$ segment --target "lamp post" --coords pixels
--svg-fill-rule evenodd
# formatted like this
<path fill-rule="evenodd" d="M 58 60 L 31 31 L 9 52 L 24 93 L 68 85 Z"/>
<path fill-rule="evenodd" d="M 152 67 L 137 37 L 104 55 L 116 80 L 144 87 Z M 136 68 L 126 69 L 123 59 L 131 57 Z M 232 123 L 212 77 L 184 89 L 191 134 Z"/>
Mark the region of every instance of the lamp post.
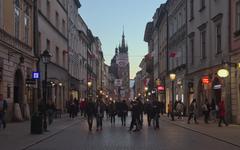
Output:
<path fill-rule="evenodd" d="M 174 120 L 174 81 L 176 78 L 176 74 L 172 73 L 169 75 L 169 76 L 172 83 L 172 109 L 171 116 L 173 122 Z"/>
<path fill-rule="evenodd" d="M 47 118 L 46 114 L 47 108 L 47 66 L 49 62 L 50 64 L 50 61 L 51 55 L 50 55 L 48 50 L 45 50 L 41 55 L 42 62 L 44 63 L 45 67 L 45 73 L 44 88 L 43 92 L 44 104 L 44 120 L 43 125 L 44 131 L 47 131 L 47 120 L 46 122 Z"/>

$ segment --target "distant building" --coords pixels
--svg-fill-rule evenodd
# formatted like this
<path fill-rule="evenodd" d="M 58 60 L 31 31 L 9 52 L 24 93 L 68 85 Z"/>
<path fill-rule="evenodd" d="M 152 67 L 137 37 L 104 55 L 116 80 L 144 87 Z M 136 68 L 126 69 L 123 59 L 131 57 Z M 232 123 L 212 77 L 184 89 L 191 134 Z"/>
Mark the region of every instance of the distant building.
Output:
<path fill-rule="evenodd" d="M 120 100 L 124 100 L 123 99 L 127 100 L 129 97 L 129 84 L 130 80 L 129 73 L 129 66 L 128 51 L 128 47 L 125 41 L 125 36 L 123 31 L 121 46 L 120 44 L 119 47 L 115 49 L 115 54 L 111 61 L 110 72 L 110 73 L 114 75 L 114 78 L 121 82 L 119 85 L 115 85 L 115 92 L 118 98 L 116 99 Z"/>

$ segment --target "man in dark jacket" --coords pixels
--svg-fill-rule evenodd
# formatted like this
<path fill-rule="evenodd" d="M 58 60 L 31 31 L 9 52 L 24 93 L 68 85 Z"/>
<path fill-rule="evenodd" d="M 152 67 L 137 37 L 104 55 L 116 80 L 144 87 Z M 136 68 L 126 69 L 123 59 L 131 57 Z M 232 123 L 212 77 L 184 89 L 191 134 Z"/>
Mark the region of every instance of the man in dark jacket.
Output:
<path fill-rule="evenodd" d="M 153 117 L 153 112 L 152 103 L 149 101 L 148 100 L 145 104 L 145 112 L 147 115 L 148 126 L 151 126 L 151 121 Z"/>
<path fill-rule="evenodd" d="M 123 100 L 120 104 L 120 110 L 119 108 L 121 118 L 122 126 L 126 126 L 126 118 L 128 111 L 128 107 L 125 100 Z"/>
<path fill-rule="evenodd" d="M 138 101 L 133 101 L 131 105 L 133 105 L 131 107 L 132 115 L 132 119 L 129 131 L 133 131 L 132 130 L 135 124 L 136 128 L 134 131 L 139 131 L 140 130 L 139 119 L 140 114 L 139 111 L 140 113 L 139 108 Z"/>
<path fill-rule="evenodd" d="M 93 118 L 95 113 L 95 103 L 91 100 L 93 99 L 88 99 L 87 103 L 86 104 L 86 112 L 88 120 L 89 130 L 90 131 L 92 131 Z"/>
<path fill-rule="evenodd" d="M 159 129 L 159 119 L 160 115 L 161 105 L 159 101 L 158 100 L 154 100 L 152 104 L 153 113 L 154 123 L 154 129 Z"/>
<path fill-rule="evenodd" d="M 97 128 L 97 132 L 98 130 L 102 130 L 102 120 L 104 116 L 105 105 L 104 104 L 102 100 L 100 99 L 98 99 L 96 103 L 95 111 L 96 115 Z"/>

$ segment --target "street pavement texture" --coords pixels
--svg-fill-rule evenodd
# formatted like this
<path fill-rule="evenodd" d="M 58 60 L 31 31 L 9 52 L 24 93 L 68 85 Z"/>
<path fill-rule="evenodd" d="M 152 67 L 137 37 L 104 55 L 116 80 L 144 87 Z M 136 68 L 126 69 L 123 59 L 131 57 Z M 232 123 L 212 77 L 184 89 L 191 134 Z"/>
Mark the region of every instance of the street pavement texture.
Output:
<path fill-rule="evenodd" d="M 231 125 L 227 127 L 218 128 L 215 122 L 208 125 L 201 123 L 198 125 L 193 124 L 187 125 L 185 120 L 179 120 L 172 122 L 166 117 L 162 117 L 160 121 L 160 130 L 155 130 L 151 127 L 146 127 L 146 119 L 143 129 L 139 132 L 128 132 L 128 127 L 123 127 L 120 124 L 120 119 L 116 118 L 116 125 L 111 125 L 109 120 L 104 119 L 103 131 L 98 132 L 95 130 L 89 132 L 86 120 L 82 118 L 78 118 L 73 120 L 67 118 L 55 121 L 55 123 L 48 129 L 51 131 L 41 135 L 29 135 L 29 127 L 27 128 L 21 124 L 23 130 L 19 131 L 14 131 L 11 125 L 7 126 L 12 130 L 0 132 L 0 150 L 49 150 L 193 150 L 191 149 L 198 150 L 240 150 L 240 130 L 239 126 Z M 19 136 L 13 137 L 8 132 L 19 132 Z M 14 124 L 16 129 L 14 130 L 21 129 L 19 125 Z M 128 119 L 128 126 L 130 122 L 130 116 Z M 94 126 L 95 128 L 95 121 Z"/>

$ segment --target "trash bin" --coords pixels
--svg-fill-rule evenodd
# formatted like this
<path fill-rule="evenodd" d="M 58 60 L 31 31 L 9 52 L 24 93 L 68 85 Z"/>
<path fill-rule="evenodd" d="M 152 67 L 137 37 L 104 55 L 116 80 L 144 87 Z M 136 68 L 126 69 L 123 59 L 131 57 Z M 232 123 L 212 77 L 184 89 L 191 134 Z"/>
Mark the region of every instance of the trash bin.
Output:
<path fill-rule="evenodd" d="M 31 134 L 42 134 L 43 133 L 43 129 L 42 116 L 40 113 L 34 113 L 31 118 Z"/>

